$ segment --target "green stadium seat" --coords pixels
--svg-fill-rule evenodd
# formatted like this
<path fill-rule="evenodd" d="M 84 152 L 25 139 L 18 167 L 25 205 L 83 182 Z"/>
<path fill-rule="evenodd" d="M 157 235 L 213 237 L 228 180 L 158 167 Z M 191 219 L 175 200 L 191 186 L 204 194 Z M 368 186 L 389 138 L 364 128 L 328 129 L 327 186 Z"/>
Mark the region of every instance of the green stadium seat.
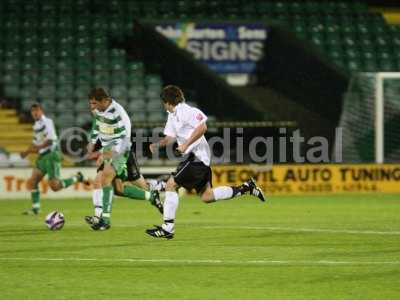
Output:
<path fill-rule="evenodd" d="M 67 113 L 67 111 L 63 111 L 65 112 L 60 112 L 56 115 L 57 117 L 55 118 L 56 124 L 58 127 L 62 128 L 66 128 L 76 126 L 76 120 L 74 115 L 71 111 L 71 113 Z"/>
<path fill-rule="evenodd" d="M 131 111 L 145 111 L 146 107 L 146 102 L 142 99 L 133 99 L 129 101 L 128 105 L 128 109 Z"/>
<path fill-rule="evenodd" d="M 60 98 L 56 104 L 56 112 L 59 114 L 61 114 L 65 112 L 67 114 L 69 114 L 70 111 L 74 111 L 74 105 L 71 105 L 71 100 L 67 98 Z"/>
<path fill-rule="evenodd" d="M 43 86 L 53 83 L 55 81 L 56 75 L 53 70 L 51 70 L 49 71 L 41 72 L 39 79 L 39 84 Z"/>
<path fill-rule="evenodd" d="M 91 83 L 93 79 L 92 75 L 89 73 L 77 73 L 73 79 L 74 79 L 74 83 L 79 86 L 80 84 L 84 84 Z"/>
<path fill-rule="evenodd" d="M 6 84 L 3 89 L 4 90 L 4 94 L 8 97 L 18 97 L 20 93 L 20 86 L 18 84 L 12 83 L 8 83 L 10 84 Z"/>
<path fill-rule="evenodd" d="M 148 88 L 145 94 L 146 98 L 151 99 L 157 99 L 157 102 L 159 102 L 159 98 L 161 91 L 161 86 L 158 87 Z"/>
<path fill-rule="evenodd" d="M 126 91 L 127 86 L 128 86 L 127 82 L 127 78 L 123 76 L 110 75 L 110 81 L 109 81 L 112 86 L 124 86 Z"/>
<path fill-rule="evenodd" d="M 37 85 L 29 85 L 25 87 L 21 87 L 20 96 L 21 98 L 28 99 L 37 99 L 38 94 L 38 90 L 36 86 Z"/>
<path fill-rule="evenodd" d="M 346 48 L 345 52 L 345 56 L 348 58 L 353 59 L 360 57 L 360 53 L 358 49 L 358 48 L 357 48 L 350 47 Z"/>
<path fill-rule="evenodd" d="M 62 85 L 73 83 L 75 79 L 75 76 L 72 70 L 66 70 L 63 72 L 59 72 L 57 75 L 56 81 L 57 85 L 61 86 Z"/>
<path fill-rule="evenodd" d="M 165 120 L 165 113 L 161 111 L 151 111 L 148 113 L 148 117 L 147 120 L 151 122 L 164 122 Z"/>
<path fill-rule="evenodd" d="M 59 99 L 66 98 L 70 99 L 74 98 L 74 86 L 72 83 L 68 84 L 65 84 L 65 83 L 57 87 L 56 97 Z"/>
<path fill-rule="evenodd" d="M 128 97 L 134 99 L 141 99 L 145 98 L 145 88 L 142 86 L 136 86 L 132 87 L 132 86 L 128 89 L 127 93 Z"/>
<path fill-rule="evenodd" d="M 26 86 L 30 86 L 35 85 L 38 83 L 38 76 L 36 72 L 30 72 L 24 71 L 21 75 L 21 83 L 22 87 Z"/>
<path fill-rule="evenodd" d="M 378 67 L 376 60 L 373 58 L 369 59 L 365 59 L 364 62 L 363 71 L 368 72 L 373 72 L 377 71 L 377 65 Z"/>
<path fill-rule="evenodd" d="M 146 106 L 146 110 L 148 111 L 152 111 L 161 110 L 162 108 L 162 104 L 159 98 L 150 98 L 147 103 Z"/>
<path fill-rule="evenodd" d="M 53 85 L 45 85 L 47 86 L 43 86 L 38 89 L 38 93 L 37 95 L 40 100 L 49 99 L 54 99 L 56 94 L 56 87 Z"/>
<path fill-rule="evenodd" d="M 62 60 L 58 60 L 57 63 L 56 67 L 58 71 L 58 72 L 62 72 L 64 70 L 72 69 L 73 67 L 75 62 L 73 58 L 71 57 L 67 57 L 69 58 L 63 58 Z"/>
<path fill-rule="evenodd" d="M 22 98 L 21 103 L 21 109 L 26 112 L 30 111 L 31 106 L 36 102 L 36 99 L 32 100 L 31 98 L 26 99 Z"/>
<path fill-rule="evenodd" d="M 87 124 L 91 124 L 93 118 L 91 114 L 88 112 L 84 112 L 77 114 L 75 121 L 76 123 L 76 125 L 81 126 L 81 127 Z"/>
<path fill-rule="evenodd" d="M 360 61 L 356 59 L 351 59 L 349 60 L 348 60 L 347 64 L 347 68 L 352 72 L 356 72 L 361 71 L 362 67 L 362 65 Z"/>
<path fill-rule="evenodd" d="M 136 111 L 132 111 L 130 115 L 131 115 L 131 121 L 133 125 L 134 126 L 135 126 L 135 122 L 146 122 L 147 120 L 147 116 L 146 112 L 142 111 L 140 111 L 134 110 Z"/>
<path fill-rule="evenodd" d="M 129 73 L 143 73 L 144 67 L 144 66 L 143 62 L 135 61 L 131 61 L 126 64 L 126 67 Z"/>
<path fill-rule="evenodd" d="M 16 60 L 7 59 L 4 63 L 3 66 L 3 70 L 7 71 L 5 72 L 14 71 L 19 71 L 19 62 Z"/>
<path fill-rule="evenodd" d="M 143 74 L 139 74 L 135 73 L 131 74 L 128 73 L 127 76 L 127 81 L 130 87 L 134 88 L 135 87 L 140 86 L 144 86 L 144 78 Z"/>
<path fill-rule="evenodd" d="M 85 100 L 87 100 L 87 96 L 89 93 L 90 89 L 90 85 L 85 85 L 79 84 L 77 88 L 76 88 L 74 92 L 74 97 L 78 100 L 78 104 L 79 103 L 84 103 L 84 105 L 82 104 L 82 107 L 85 106 L 87 110 L 88 109 L 88 105 L 86 101 L 82 101 Z M 84 83 L 87 84 L 88 81 Z"/>
<path fill-rule="evenodd" d="M 10 70 L 12 71 L 9 71 L 2 76 L 2 83 L 3 81 L 6 85 L 11 84 L 19 84 L 20 79 L 20 75 L 19 71 L 15 70 Z"/>
<path fill-rule="evenodd" d="M 44 99 L 40 101 L 46 113 L 49 112 L 56 112 L 56 107 L 57 103 L 54 101 L 50 99 Z"/>
<path fill-rule="evenodd" d="M 129 101 L 128 99 L 124 97 L 121 97 L 117 99 L 114 99 L 122 106 L 126 109 L 128 106 Z"/>
<path fill-rule="evenodd" d="M 394 71 L 396 68 L 396 62 L 388 57 L 380 57 L 378 60 L 378 65 L 379 71 L 389 72 L 390 71 Z"/>
<path fill-rule="evenodd" d="M 98 86 L 107 85 L 108 87 L 109 83 L 109 72 L 107 71 L 100 70 L 96 70 L 93 74 L 93 76 L 92 81 L 94 85 Z"/>
<path fill-rule="evenodd" d="M 108 71 L 109 67 L 108 69 L 108 64 L 103 61 L 98 61 L 94 62 L 92 67 L 95 72 L 104 72 Z"/>
<path fill-rule="evenodd" d="M 125 85 L 116 85 L 118 86 L 113 86 L 110 92 L 112 96 L 116 98 L 116 100 L 122 98 L 126 98 L 127 94 L 127 90 Z"/>

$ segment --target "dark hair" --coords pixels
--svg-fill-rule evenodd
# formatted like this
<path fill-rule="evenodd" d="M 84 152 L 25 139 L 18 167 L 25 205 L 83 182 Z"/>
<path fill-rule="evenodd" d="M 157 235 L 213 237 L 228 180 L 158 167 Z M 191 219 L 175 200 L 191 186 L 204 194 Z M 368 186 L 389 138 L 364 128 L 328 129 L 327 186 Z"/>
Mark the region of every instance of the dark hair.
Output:
<path fill-rule="evenodd" d="M 164 87 L 160 95 L 161 98 L 164 103 L 167 103 L 175 106 L 180 103 L 185 101 L 184 95 L 181 89 L 178 87 L 174 85 L 169 85 L 165 87 Z"/>
<path fill-rule="evenodd" d="M 110 98 L 109 94 L 104 90 L 106 89 L 100 88 L 93 88 L 88 95 L 88 96 L 89 99 L 93 99 L 97 101 L 100 101 L 106 98 Z"/>
<path fill-rule="evenodd" d="M 39 109 L 43 110 L 43 108 L 41 104 L 37 102 L 33 103 L 31 106 L 31 110 L 34 109 Z"/>

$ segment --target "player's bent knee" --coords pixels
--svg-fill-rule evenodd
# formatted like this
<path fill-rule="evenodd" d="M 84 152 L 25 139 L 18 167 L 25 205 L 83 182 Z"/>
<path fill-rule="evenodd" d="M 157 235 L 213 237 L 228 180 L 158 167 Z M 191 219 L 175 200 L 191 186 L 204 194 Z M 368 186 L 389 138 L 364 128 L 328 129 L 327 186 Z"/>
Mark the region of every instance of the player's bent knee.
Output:
<path fill-rule="evenodd" d="M 103 175 L 102 171 L 97 174 L 93 183 L 93 188 L 96 189 L 101 189 L 102 187 L 102 173 Z"/>
<path fill-rule="evenodd" d="M 31 178 L 30 177 L 27 181 L 26 185 L 28 190 L 33 190 L 34 188 L 33 179 Z"/>
<path fill-rule="evenodd" d="M 49 185 L 51 190 L 55 192 L 60 191 L 62 187 L 60 182 L 59 180 L 55 180 L 53 179 L 49 181 Z"/>
<path fill-rule="evenodd" d="M 122 182 L 120 181 L 122 180 L 114 180 L 113 182 L 114 194 L 118 196 L 124 196 L 123 189 L 124 191 L 124 186 Z"/>
<path fill-rule="evenodd" d="M 115 173 L 114 169 L 110 166 L 108 166 L 104 168 L 101 179 L 102 186 L 109 185 L 111 184 L 114 177 L 115 177 Z"/>
<path fill-rule="evenodd" d="M 175 192 L 177 187 L 177 185 L 174 180 L 173 177 L 170 177 L 170 180 L 169 178 L 166 184 L 165 190 L 167 191 L 171 191 Z"/>
<path fill-rule="evenodd" d="M 214 202 L 215 202 L 214 197 L 212 190 L 207 190 L 201 195 L 201 199 L 204 203 L 208 204 Z"/>
<path fill-rule="evenodd" d="M 27 186 L 28 190 L 32 190 L 36 189 L 38 184 L 41 181 L 38 178 L 34 177 L 30 177 L 27 181 Z"/>
<path fill-rule="evenodd" d="M 93 188 L 96 189 L 101 189 L 102 187 L 100 179 L 99 181 L 94 181 L 93 184 Z"/>

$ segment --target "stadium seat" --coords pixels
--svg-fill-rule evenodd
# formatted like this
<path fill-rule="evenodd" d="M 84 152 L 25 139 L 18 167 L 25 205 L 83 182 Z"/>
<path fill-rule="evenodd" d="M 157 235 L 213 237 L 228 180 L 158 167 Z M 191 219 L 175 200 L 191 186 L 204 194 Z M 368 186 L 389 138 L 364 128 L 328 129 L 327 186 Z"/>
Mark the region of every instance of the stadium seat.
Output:
<path fill-rule="evenodd" d="M 147 120 L 151 122 L 161 122 L 165 121 L 165 114 L 161 111 L 149 111 Z"/>
<path fill-rule="evenodd" d="M 146 104 L 146 109 L 149 111 L 154 111 L 161 110 L 162 108 L 162 104 L 160 100 L 156 98 L 157 99 L 149 99 L 149 100 Z"/>
<path fill-rule="evenodd" d="M 381 14 L 368 11 L 368 5 L 359 1 L 326 1 L 322 3 L 317 1 L 208 1 L 204 0 L 188 1 L 158 1 L 154 0 L 142 1 L 98 1 L 74 0 L 74 6 L 64 1 L 48 0 L 28 2 L 24 1 L 5 0 L 0 3 L 0 16 L 2 39 L 0 43 L 0 70 L 2 70 L 5 96 L 27 99 L 31 97 L 49 100 L 57 99 L 86 100 L 88 91 L 93 85 L 111 88 L 110 92 L 119 101 L 129 100 L 129 109 L 140 108 L 155 112 L 162 109 L 158 99 L 163 84 L 161 77 L 139 60 L 131 60 L 124 49 L 111 47 L 111 41 L 131 33 L 133 18 L 151 16 L 157 19 L 174 17 L 191 18 L 195 16 L 205 16 L 218 20 L 222 17 L 235 19 L 247 16 L 253 19 L 269 17 L 276 21 L 290 24 L 289 30 L 293 30 L 297 36 L 313 42 L 333 62 L 347 70 L 358 71 L 398 70 L 400 62 L 396 49 L 400 47 L 400 26 L 387 25 Z M 72 106 L 82 112 L 85 105 L 79 106 L 78 102 Z M 142 106 L 143 98 L 149 101 Z M 96 9 L 90 8 L 95 4 Z"/>
<path fill-rule="evenodd" d="M 131 86 L 128 90 L 127 94 L 129 98 L 138 99 L 143 99 L 145 96 L 145 88 L 141 85 L 137 85 L 139 86 Z"/>
<path fill-rule="evenodd" d="M 53 85 L 48 84 L 48 85 L 40 87 L 38 90 L 38 94 L 36 95 L 40 98 L 38 99 L 54 99 L 56 95 L 56 87 Z"/>
<path fill-rule="evenodd" d="M 133 125 L 134 126 L 135 126 L 135 122 L 143 122 L 147 121 L 147 116 L 146 112 L 142 111 L 135 111 L 131 113 L 131 121 Z"/>
<path fill-rule="evenodd" d="M 44 109 L 46 113 L 51 112 L 51 113 L 56 112 L 57 108 L 57 103 L 54 101 L 50 99 L 44 99 L 40 101 L 40 102 Z"/>
<path fill-rule="evenodd" d="M 57 126 L 62 128 L 66 128 L 76 126 L 76 121 L 75 117 L 73 113 L 69 113 L 66 111 L 62 112 L 59 112 L 56 116 L 55 121 Z"/>
<path fill-rule="evenodd" d="M 127 92 L 126 85 L 115 85 L 117 86 L 113 86 L 110 91 L 111 96 L 116 98 L 118 100 L 120 98 L 126 98 L 127 94 Z"/>
<path fill-rule="evenodd" d="M 75 102 L 74 106 L 74 110 L 77 112 L 84 112 L 88 113 L 89 111 L 89 105 L 87 100 L 85 99 L 79 99 Z"/>
<path fill-rule="evenodd" d="M 142 99 L 132 99 L 134 100 L 130 100 L 128 104 L 128 109 L 131 111 L 145 111 L 146 107 L 146 102 Z"/>
<path fill-rule="evenodd" d="M 84 82 L 84 84 L 79 84 L 75 90 L 74 92 L 74 96 L 78 101 L 79 102 L 84 101 L 82 100 L 87 100 L 88 95 L 90 90 L 90 85 L 87 85 L 87 82 Z M 87 106 L 87 103 L 84 104 Z"/>
<path fill-rule="evenodd" d="M 90 112 L 82 112 L 78 114 L 77 115 L 75 121 L 77 126 L 83 127 L 83 126 L 91 123 L 93 118 Z"/>
<path fill-rule="evenodd" d="M 36 101 L 31 99 L 23 99 L 25 100 L 21 101 L 21 109 L 26 112 L 29 112 L 31 107 Z"/>

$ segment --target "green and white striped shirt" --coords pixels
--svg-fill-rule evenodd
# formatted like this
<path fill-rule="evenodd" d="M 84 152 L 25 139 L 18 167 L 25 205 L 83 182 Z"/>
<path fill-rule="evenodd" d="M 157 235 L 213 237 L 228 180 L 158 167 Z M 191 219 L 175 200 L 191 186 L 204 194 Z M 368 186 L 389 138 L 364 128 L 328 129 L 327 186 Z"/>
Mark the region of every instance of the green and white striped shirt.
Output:
<path fill-rule="evenodd" d="M 95 110 L 95 121 L 93 124 L 91 136 L 91 141 L 94 145 L 98 139 L 100 140 L 103 148 L 107 147 L 107 148 L 111 147 L 112 151 L 121 154 L 130 149 L 131 145 L 131 123 L 128 115 L 122 106 L 112 99 L 112 102 L 106 111 L 102 112 Z"/>
<path fill-rule="evenodd" d="M 36 121 L 35 122 L 33 126 L 34 135 L 33 138 L 33 144 L 37 146 L 42 144 L 47 140 L 51 140 L 52 144 L 45 148 L 43 148 L 39 150 L 39 154 L 41 154 L 48 151 L 48 150 L 53 151 L 57 149 L 57 136 L 54 124 L 52 120 L 43 115 L 41 119 Z"/>

